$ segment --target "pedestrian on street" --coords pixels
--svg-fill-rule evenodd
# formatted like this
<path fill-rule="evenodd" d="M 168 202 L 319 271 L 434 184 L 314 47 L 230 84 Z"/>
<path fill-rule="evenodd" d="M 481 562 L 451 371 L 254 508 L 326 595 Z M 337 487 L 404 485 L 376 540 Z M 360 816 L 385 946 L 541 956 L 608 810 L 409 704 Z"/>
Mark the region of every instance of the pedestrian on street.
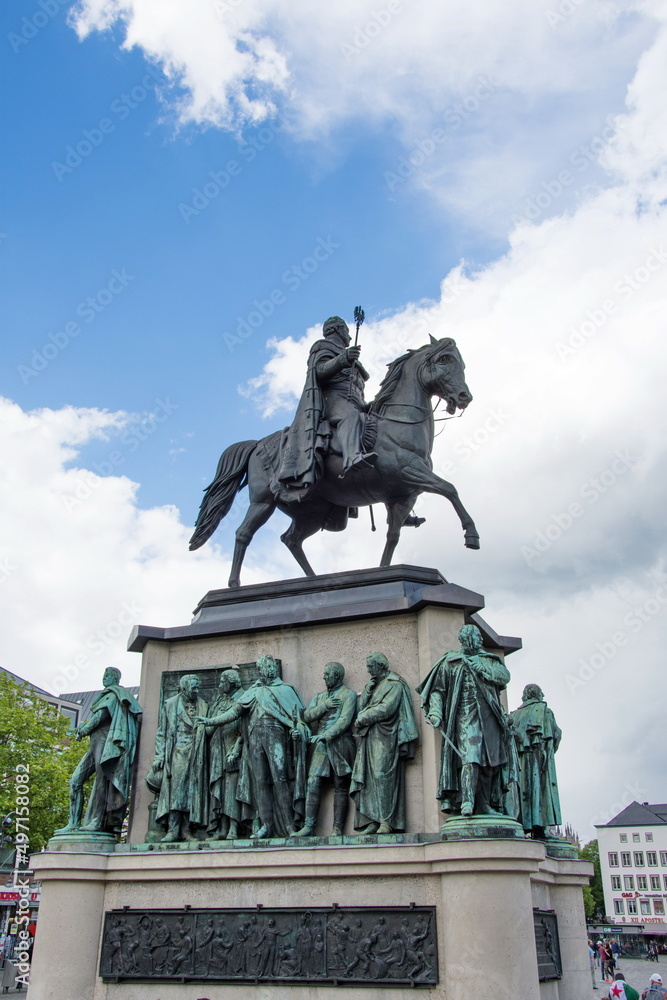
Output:
<path fill-rule="evenodd" d="M 641 993 L 641 1000 L 667 1000 L 667 993 L 662 988 L 662 978 L 658 973 L 651 975 L 649 986 Z"/>
<path fill-rule="evenodd" d="M 600 981 L 604 982 L 606 979 L 606 952 L 605 947 L 602 941 L 598 941 L 598 951 L 600 966 Z"/>
<path fill-rule="evenodd" d="M 615 979 L 609 990 L 607 997 L 611 1000 L 639 1000 L 639 992 L 624 981 L 623 973 L 616 973 Z"/>
<path fill-rule="evenodd" d="M 615 973 L 615 958 L 610 941 L 605 941 L 606 963 L 606 973 L 608 979 L 614 979 Z"/>
<path fill-rule="evenodd" d="M 615 965 L 617 969 L 619 966 L 619 959 L 621 950 L 619 942 L 615 939 L 611 939 L 611 946 L 614 957 Z"/>
<path fill-rule="evenodd" d="M 614 981 L 609 988 L 609 993 L 607 993 L 608 1000 L 639 1000 L 639 994 L 635 988 L 625 981 L 622 972 L 617 972 Z"/>
<path fill-rule="evenodd" d="M 595 964 L 595 951 L 590 940 L 588 942 L 589 963 L 591 972 L 593 989 L 597 991 L 598 987 L 596 983 Z"/>

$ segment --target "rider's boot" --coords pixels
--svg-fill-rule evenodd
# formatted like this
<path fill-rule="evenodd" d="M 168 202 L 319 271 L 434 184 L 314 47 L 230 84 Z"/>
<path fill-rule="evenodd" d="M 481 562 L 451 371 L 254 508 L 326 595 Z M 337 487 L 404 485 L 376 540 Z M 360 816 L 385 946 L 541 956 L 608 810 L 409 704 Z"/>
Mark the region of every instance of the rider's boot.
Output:
<path fill-rule="evenodd" d="M 345 476 L 351 469 L 356 468 L 364 464 L 368 465 L 370 468 L 374 465 L 378 457 L 376 452 L 371 452 L 363 453 L 359 452 L 352 460 L 348 466 L 344 469 L 343 476 Z"/>

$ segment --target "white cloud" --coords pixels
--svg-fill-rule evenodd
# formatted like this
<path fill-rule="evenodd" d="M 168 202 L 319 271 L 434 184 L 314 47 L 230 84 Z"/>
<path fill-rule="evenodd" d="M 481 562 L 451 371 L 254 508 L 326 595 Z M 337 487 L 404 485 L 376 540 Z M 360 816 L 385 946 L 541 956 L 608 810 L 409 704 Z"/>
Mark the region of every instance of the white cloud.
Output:
<path fill-rule="evenodd" d="M 445 278 L 439 301 L 411 304 L 392 315 L 368 320 L 362 331 L 362 358 L 373 374 L 373 392 L 389 358 L 434 336 L 454 336 L 467 364 L 468 384 L 475 398 L 462 419 L 449 422 L 434 447 L 434 468 L 454 483 L 481 530 L 481 553 L 464 551 L 459 525 L 445 500 L 423 497 L 419 509 L 428 519 L 424 528 L 405 530 L 394 561 L 438 566 L 451 580 L 487 594 L 490 621 L 498 630 L 524 635 L 526 650 L 512 658 L 511 703 L 518 703 L 523 684 L 536 679 L 543 686 L 566 732 L 560 763 L 566 813 L 588 837 L 591 818 L 618 800 L 626 787 L 645 786 L 644 799 L 664 799 L 662 756 L 645 739 L 613 741 L 608 734 L 622 731 L 635 712 L 644 713 L 640 733 L 659 725 L 663 687 L 659 675 L 667 629 L 667 576 L 665 572 L 664 499 L 667 482 L 667 397 L 664 391 L 664 317 L 667 312 L 667 250 L 664 195 L 665 110 L 658 96 L 666 88 L 663 32 L 642 59 L 629 93 L 627 112 L 601 155 L 616 179 L 608 189 L 590 191 L 577 208 L 536 225 L 524 222 L 511 233 L 509 252 L 475 274 L 458 268 Z M 277 341 L 263 374 L 244 388 L 267 413 L 292 406 L 300 390 L 308 347 L 318 332 L 311 330 L 299 341 Z M 378 533 L 371 536 L 366 514 L 333 544 L 321 534 L 306 543 L 310 560 L 319 572 L 377 562 L 383 543 L 383 518 L 377 509 Z M 591 782 L 602 773 L 604 788 L 591 791 Z M 581 774 L 582 752 L 592 766 Z"/>
<path fill-rule="evenodd" d="M 324 5 L 302 0 L 175 0 L 157 5 L 148 0 L 81 0 L 72 18 L 80 37 L 121 23 L 125 31 L 124 47 L 139 47 L 150 61 L 160 65 L 173 88 L 172 98 L 180 121 L 238 129 L 276 114 L 293 138 L 321 141 L 309 150 L 316 156 L 332 156 L 344 127 L 356 123 L 368 135 L 392 136 L 385 172 L 377 177 L 391 198 L 397 196 L 392 174 L 412 186 L 432 192 L 445 208 L 500 238 L 510 215 L 551 179 L 552 169 L 567 169 L 579 146 L 590 143 L 603 130 L 606 117 L 620 109 L 626 84 L 653 25 L 652 7 L 615 0 L 590 0 L 571 6 L 572 16 L 555 16 L 561 0 L 484 0 L 483 5 L 432 3 L 428 0 L 344 0 Z M 589 182 L 594 172 L 588 170 L 575 180 Z M 565 200 L 574 198 L 578 183 L 567 190 Z"/>
<path fill-rule="evenodd" d="M 229 559 L 215 546 L 190 554 L 186 546 L 192 529 L 180 523 L 177 509 L 167 506 L 143 510 L 136 504 L 137 485 L 122 475 L 99 476 L 76 462 L 81 448 L 93 438 L 108 438 L 113 443 L 120 431 L 136 422 L 130 414 L 71 408 L 25 412 L 10 400 L 0 399 L 0 460 L 5 471 L 0 501 L 0 583 L 1 593 L 0 664 L 51 691 L 87 690 L 98 687 L 104 667 L 112 663 L 124 669 L 127 682 L 138 683 L 141 657 L 124 651 L 132 625 L 142 623 L 165 625 L 188 623 L 190 611 L 207 590 L 222 585 L 229 574 Z M 253 571 L 251 563 L 248 579 L 264 579 L 272 569 Z"/>
<path fill-rule="evenodd" d="M 552 2 L 485 0 L 483 7 L 431 4 L 426 0 L 393 0 L 385 5 L 347 0 L 326 6 L 280 0 L 173 0 L 158 7 L 146 0 L 83 0 L 75 10 L 74 23 L 81 37 L 121 22 L 125 29 L 125 47 L 138 46 L 164 65 L 170 77 L 178 80 L 191 95 L 182 114 L 202 123 L 226 124 L 233 113 L 252 120 L 256 115 L 254 88 L 263 85 L 293 108 L 303 127 L 314 132 L 351 116 L 364 115 L 383 121 L 445 112 L 453 98 L 473 94 L 482 76 L 499 88 L 522 93 L 531 104 L 545 94 L 565 94 L 584 89 L 603 71 L 609 72 L 633 33 L 635 9 L 618 0 L 586 0 L 557 31 L 550 21 Z"/>

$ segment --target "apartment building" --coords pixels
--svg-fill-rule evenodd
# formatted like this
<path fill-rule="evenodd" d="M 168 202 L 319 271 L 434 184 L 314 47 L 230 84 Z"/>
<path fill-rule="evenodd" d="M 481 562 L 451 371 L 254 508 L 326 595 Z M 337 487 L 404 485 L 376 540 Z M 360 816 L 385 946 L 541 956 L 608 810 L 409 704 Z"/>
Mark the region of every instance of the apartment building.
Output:
<path fill-rule="evenodd" d="M 634 924 L 639 932 L 654 938 L 667 933 L 665 915 L 667 903 L 667 804 L 638 803 L 634 801 L 606 824 L 597 827 L 601 872 L 605 902 L 605 923 L 629 930 Z"/>

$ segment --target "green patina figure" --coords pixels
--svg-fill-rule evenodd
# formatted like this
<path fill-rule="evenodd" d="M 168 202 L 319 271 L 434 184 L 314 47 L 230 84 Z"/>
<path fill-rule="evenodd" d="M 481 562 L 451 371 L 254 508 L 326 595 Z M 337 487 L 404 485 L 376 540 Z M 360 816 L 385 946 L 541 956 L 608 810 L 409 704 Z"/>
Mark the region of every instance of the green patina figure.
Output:
<path fill-rule="evenodd" d="M 201 714 L 195 721 L 197 727 L 226 725 L 242 718 L 244 723 L 243 747 L 236 796 L 239 802 L 243 821 L 258 818 L 260 826 L 253 835 L 254 839 L 289 836 L 303 822 L 306 787 L 306 752 L 311 733 L 302 718 L 304 706 L 296 690 L 278 677 L 277 663 L 271 655 L 265 655 L 257 661 L 260 677 L 252 686 L 238 694 L 230 708 L 218 716 Z"/>
<path fill-rule="evenodd" d="M 521 821 L 525 832 L 531 834 L 536 838 L 545 839 L 547 827 L 559 826 L 562 822 L 554 758 L 559 746 L 562 734 L 553 713 L 546 704 L 542 690 L 535 684 L 529 684 L 524 688 L 521 707 L 511 713 L 519 755 L 520 779 Z"/>
<path fill-rule="evenodd" d="M 212 839 L 236 839 L 239 834 L 239 823 L 241 819 L 241 808 L 236 796 L 239 776 L 240 760 L 243 744 L 242 723 L 238 718 L 220 726 L 211 724 L 217 716 L 222 715 L 232 708 L 241 688 L 241 678 L 237 669 L 231 668 L 222 671 L 219 682 L 219 695 L 210 707 L 206 732 L 208 737 L 209 799 L 208 836 Z"/>
<path fill-rule="evenodd" d="M 352 730 L 357 708 L 357 694 L 344 685 L 345 669 L 339 662 L 327 663 L 324 671 L 325 691 L 315 696 L 304 713 L 304 720 L 307 724 L 318 723 L 318 733 L 311 739 L 314 746 L 309 767 L 304 827 L 296 834 L 300 836 L 312 836 L 315 831 L 320 804 L 323 781 L 331 777 L 334 788 L 334 814 L 332 836 L 343 835 L 347 815 L 351 775 L 356 753 L 356 745 Z"/>
<path fill-rule="evenodd" d="M 516 748 L 507 715 L 500 702 L 500 694 L 510 680 L 509 672 L 498 655 L 482 650 L 482 635 L 475 625 L 466 625 L 459 632 L 461 650 L 446 653 L 435 665 L 427 677 L 418 687 L 427 723 L 442 732 L 441 768 L 437 795 L 443 812 L 459 813 L 465 817 L 473 815 L 504 815 L 516 819 L 518 815 L 518 764 Z"/>
<path fill-rule="evenodd" d="M 57 833 L 66 834 L 82 830 L 87 832 L 120 834 L 128 804 L 133 765 L 136 753 L 142 710 L 133 695 L 119 684 L 121 673 L 117 668 L 109 667 L 103 673 L 103 690 L 92 703 L 90 720 L 75 729 L 76 740 L 90 736 L 90 746 L 70 778 L 70 813 L 68 825 Z M 81 827 L 85 782 L 94 774 L 95 778 L 85 817 L 85 825 Z"/>
<path fill-rule="evenodd" d="M 333 315 L 323 324 L 323 339 L 317 341 L 310 349 L 306 381 L 295 417 L 286 437 L 286 442 L 278 478 L 288 489 L 297 490 L 312 486 L 323 473 L 323 450 L 327 442 L 321 439 L 321 421 L 326 419 L 331 427 L 336 427 L 343 460 L 343 474 L 362 463 L 372 464 L 377 457 L 375 453 L 364 454 L 362 441 L 363 435 L 362 413 L 366 410 L 363 386 L 370 377 L 359 360 L 360 346 L 352 345 L 348 325 L 342 318 Z"/>
<path fill-rule="evenodd" d="M 153 763 L 146 783 L 157 792 L 156 822 L 167 830 L 162 842 L 177 842 L 196 839 L 194 830 L 206 826 L 208 821 L 208 795 L 205 777 L 205 730 L 195 728 L 195 720 L 208 714 L 208 703 L 199 696 L 199 678 L 195 675 L 185 675 L 179 680 L 179 693 L 165 701 L 161 709 Z"/>
<path fill-rule="evenodd" d="M 413 709 L 410 690 L 404 679 L 389 668 L 388 660 L 383 654 L 375 653 L 368 657 L 366 662 L 370 678 L 359 698 L 359 712 L 355 725 L 360 741 L 352 773 L 351 794 L 356 804 L 355 829 L 367 833 L 387 834 L 406 830 L 405 787 L 405 761 L 414 757 L 414 747 L 419 735 Z"/>

